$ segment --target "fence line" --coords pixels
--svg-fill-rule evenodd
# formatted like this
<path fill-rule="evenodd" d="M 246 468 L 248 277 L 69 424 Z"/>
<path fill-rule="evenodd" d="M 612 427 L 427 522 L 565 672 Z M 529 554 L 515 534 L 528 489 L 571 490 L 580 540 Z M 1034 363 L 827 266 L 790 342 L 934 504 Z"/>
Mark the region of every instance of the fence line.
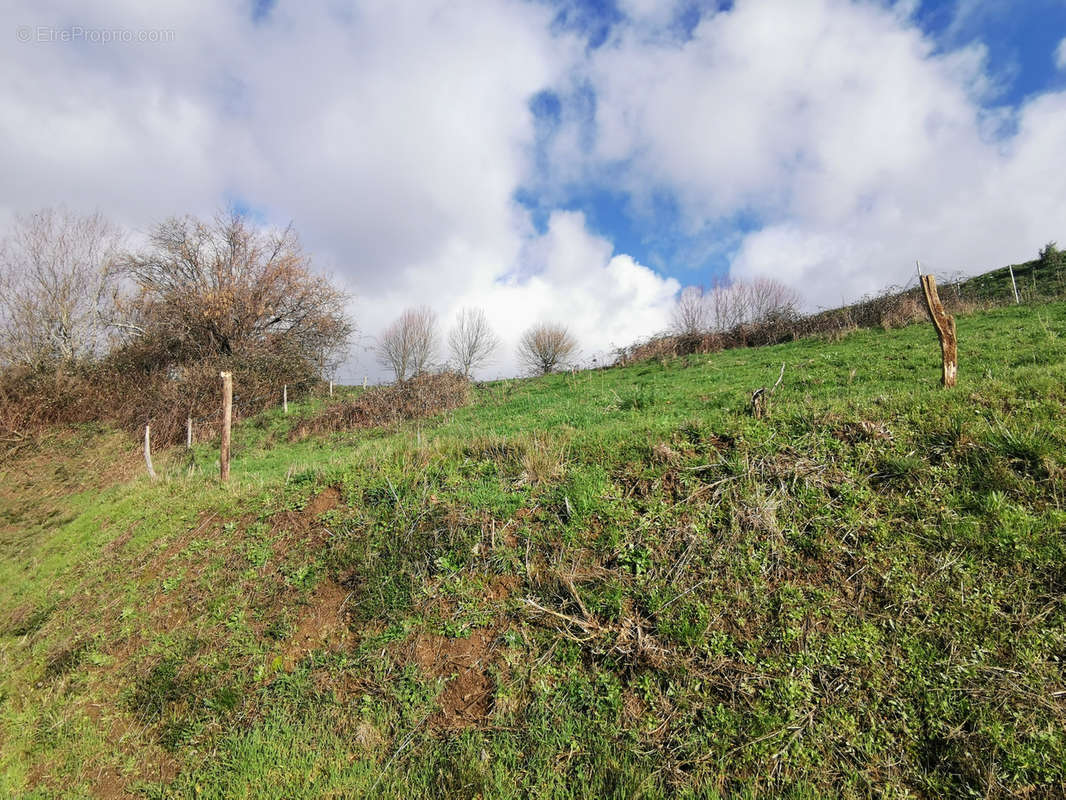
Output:
<path fill-rule="evenodd" d="M 220 373 L 224 376 L 229 375 L 229 403 L 225 402 L 227 381 L 223 376 L 223 403 L 212 411 L 196 416 L 190 412 L 186 414 L 185 427 L 185 449 L 191 451 L 193 446 L 198 441 L 209 441 L 217 436 L 220 440 L 220 463 L 227 456 L 230 442 L 224 440 L 232 438 L 226 436 L 226 415 L 229 411 L 231 422 L 240 419 L 243 411 L 252 410 L 253 415 L 270 409 L 269 402 L 279 397 L 277 391 L 273 390 L 246 397 L 234 393 L 232 373 Z M 156 475 L 152 466 L 150 451 L 150 428 L 153 418 L 149 418 L 145 427 L 144 455 L 149 474 L 155 479 Z M 288 414 L 288 385 L 283 383 L 281 395 L 281 409 L 284 414 Z M 214 428 L 217 424 L 217 433 L 213 431 L 209 437 L 197 436 L 197 430 L 205 427 Z M 331 399 L 335 396 L 335 384 L 332 380 L 328 382 L 328 391 L 323 395 Z M 224 468 L 219 474 L 224 483 L 228 478 L 228 457 Z M 314 390 L 310 390 L 302 397 L 309 399 L 319 395 Z"/>
<path fill-rule="evenodd" d="M 961 303 L 972 302 L 999 305 L 1061 298 L 1066 291 L 1066 271 L 1061 268 L 1042 285 L 1043 292 L 1039 292 L 1036 273 L 1042 269 L 1038 262 L 1031 262 L 1016 276 L 1013 264 L 1006 268 L 1009 281 L 1004 278 L 1004 286 L 983 286 L 978 282 L 983 276 L 967 278 L 958 273 L 949 274 L 940 289 L 952 292 L 954 301 Z M 884 314 L 888 303 L 904 301 L 911 293 L 919 297 L 922 292 L 921 282 L 913 277 L 901 287 L 888 287 L 879 295 L 866 297 L 848 305 L 816 312 L 795 320 L 789 325 L 799 337 L 814 335 L 838 328 L 870 327 L 875 324 L 874 317 Z M 222 426 L 223 407 L 194 417 L 191 412 L 186 415 L 186 448 L 190 450 L 195 442 L 214 438 L 216 434 L 206 437 L 196 435 L 197 427 L 214 428 L 216 424 Z M 278 394 L 275 389 L 248 397 L 235 394 L 231 401 L 231 413 L 235 419 L 242 418 L 244 412 L 254 408 L 256 414 L 268 409 L 270 400 L 277 402 Z M 616 364 L 627 364 L 642 344 L 616 350 Z M 145 428 L 145 455 L 149 472 L 155 476 L 151 466 L 149 443 L 151 418 Z M 319 384 L 323 394 L 330 399 L 335 396 L 335 381 Z M 288 414 L 288 385 L 284 383 L 280 394 L 282 413 Z M 1019 281 L 1026 280 L 1031 285 L 1019 287 Z M 593 359 L 591 369 L 602 366 Z M 756 335 L 749 344 L 741 346 L 757 345 Z M 315 397 L 315 391 L 308 391 L 305 397 Z M 757 334 L 753 326 L 741 326 L 752 329 L 749 334 Z M 363 376 L 363 388 L 367 388 L 367 378 Z M 729 331 L 714 336 L 728 337 Z"/>

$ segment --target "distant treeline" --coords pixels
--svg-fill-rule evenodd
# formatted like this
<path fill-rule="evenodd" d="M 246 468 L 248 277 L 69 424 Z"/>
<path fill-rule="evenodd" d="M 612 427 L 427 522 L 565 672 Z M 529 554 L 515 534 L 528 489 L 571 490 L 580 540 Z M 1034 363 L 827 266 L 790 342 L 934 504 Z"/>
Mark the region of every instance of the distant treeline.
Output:
<path fill-rule="evenodd" d="M 763 306 L 751 311 L 751 301 L 734 301 L 741 309 L 723 313 L 737 292 L 736 285 L 706 290 L 691 287 L 682 292 L 675 314 L 672 330 L 615 351 L 615 363 L 620 364 L 742 347 L 770 345 L 810 336 L 838 337 L 860 328 L 896 328 L 928 319 L 920 287 L 891 287 L 846 306 L 805 315 L 798 313 L 796 298 L 778 284 L 772 292 L 765 285 L 759 294 L 764 300 Z M 1037 302 L 1066 297 L 1066 253 L 1051 242 L 1042 249 L 1037 259 L 1023 264 L 1000 268 L 974 277 L 949 276 L 941 286 L 940 297 L 949 313 L 957 313 L 1016 302 L 1014 288 L 1016 284 L 1019 302 Z"/>

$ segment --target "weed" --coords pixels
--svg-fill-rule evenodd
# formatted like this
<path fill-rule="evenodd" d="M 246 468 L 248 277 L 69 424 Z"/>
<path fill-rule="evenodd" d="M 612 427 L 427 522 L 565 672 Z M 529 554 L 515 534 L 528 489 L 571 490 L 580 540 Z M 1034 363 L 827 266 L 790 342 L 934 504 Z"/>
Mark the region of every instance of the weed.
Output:
<path fill-rule="evenodd" d="M 518 483 L 535 485 L 552 483 L 565 473 L 566 457 L 565 448 L 560 446 L 555 439 L 543 436 L 533 436 L 528 439 L 520 460 L 522 471 Z"/>

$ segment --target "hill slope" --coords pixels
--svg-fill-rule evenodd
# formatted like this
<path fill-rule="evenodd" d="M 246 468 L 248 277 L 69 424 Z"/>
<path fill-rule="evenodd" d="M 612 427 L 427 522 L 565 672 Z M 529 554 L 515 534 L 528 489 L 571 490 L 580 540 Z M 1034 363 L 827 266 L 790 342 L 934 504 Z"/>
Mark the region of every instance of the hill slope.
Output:
<path fill-rule="evenodd" d="M 168 455 L 156 484 L 138 476 L 137 459 L 104 430 L 55 436 L 43 453 L 19 456 L 4 466 L 0 514 L 0 793 L 9 796 L 285 797 L 1062 796 L 1066 777 L 1066 304 L 1007 308 L 959 318 L 960 386 L 941 390 L 936 339 L 928 324 L 790 344 L 482 387 L 472 405 L 427 423 L 321 439 L 293 437 L 302 413 L 263 415 L 237 429 L 233 485 L 218 487 L 211 448 Z M 785 363 L 770 419 L 754 420 L 745 411 L 752 389 L 773 383 Z"/>

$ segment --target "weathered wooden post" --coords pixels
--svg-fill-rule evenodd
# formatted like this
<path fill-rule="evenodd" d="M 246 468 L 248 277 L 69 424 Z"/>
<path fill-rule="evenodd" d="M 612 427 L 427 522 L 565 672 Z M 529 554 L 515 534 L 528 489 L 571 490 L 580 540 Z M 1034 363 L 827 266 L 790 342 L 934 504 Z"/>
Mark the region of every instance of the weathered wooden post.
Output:
<path fill-rule="evenodd" d="M 287 385 L 283 385 L 283 413 L 288 414 L 287 389 Z"/>
<path fill-rule="evenodd" d="M 192 449 L 193 433 L 193 423 L 191 415 L 187 416 L 186 427 L 186 443 L 187 449 Z"/>
<path fill-rule="evenodd" d="M 334 383 L 332 379 L 329 382 L 329 397 L 333 398 L 333 389 Z"/>
<path fill-rule="evenodd" d="M 146 424 L 144 438 L 144 455 L 148 472 L 151 479 L 155 480 L 157 476 L 154 471 L 151 456 L 150 433 L 150 424 Z"/>
<path fill-rule="evenodd" d="M 223 394 L 222 415 L 222 425 L 220 451 L 220 478 L 223 483 L 228 482 L 230 473 L 231 426 L 232 406 L 232 372 L 221 372 Z"/>
<path fill-rule="evenodd" d="M 758 419 L 767 418 L 771 417 L 771 399 L 782 381 L 786 364 L 782 363 L 778 378 L 771 388 L 762 387 L 758 389 L 752 394 L 749 407 L 752 416 Z"/>
<path fill-rule="evenodd" d="M 956 385 L 957 373 L 957 347 L 956 326 L 954 318 L 946 313 L 938 295 L 934 275 L 926 274 L 920 276 L 923 291 L 927 309 L 938 335 L 942 352 L 942 382 L 945 387 L 952 387 Z"/>

